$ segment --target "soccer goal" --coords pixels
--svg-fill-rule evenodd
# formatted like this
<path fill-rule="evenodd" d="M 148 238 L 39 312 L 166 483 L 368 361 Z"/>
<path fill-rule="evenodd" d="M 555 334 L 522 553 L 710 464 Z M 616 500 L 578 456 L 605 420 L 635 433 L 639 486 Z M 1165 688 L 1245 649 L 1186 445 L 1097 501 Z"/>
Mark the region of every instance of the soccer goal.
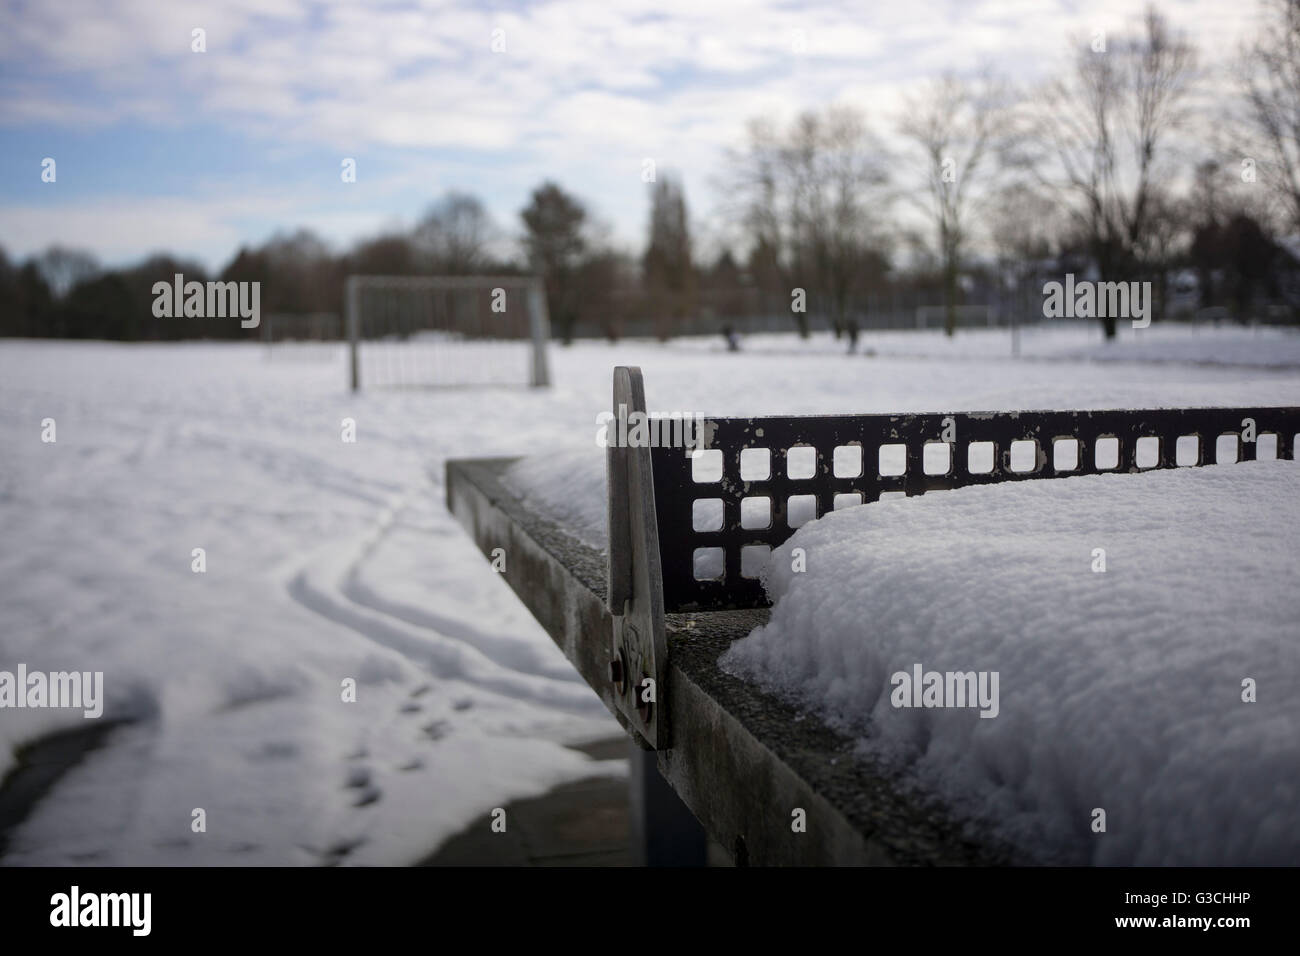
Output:
<path fill-rule="evenodd" d="M 983 326 L 994 327 L 999 323 L 995 307 L 987 305 L 956 305 L 954 309 L 957 327 Z M 944 326 L 947 309 L 944 305 L 918 306 L 916 313 L 916 329 L 940 328 Z"/>
<path fill-rule="evenodd" d="M 352 390 L 375 386 L 406 387 L 505 384 L 549 385 L 546 347 L 550 332 L 542 280 L 532 276 L 383 276 L 355 275 L 347 277 L 345 289 L 346 331 L 350 354 L 349 371 Z"/>

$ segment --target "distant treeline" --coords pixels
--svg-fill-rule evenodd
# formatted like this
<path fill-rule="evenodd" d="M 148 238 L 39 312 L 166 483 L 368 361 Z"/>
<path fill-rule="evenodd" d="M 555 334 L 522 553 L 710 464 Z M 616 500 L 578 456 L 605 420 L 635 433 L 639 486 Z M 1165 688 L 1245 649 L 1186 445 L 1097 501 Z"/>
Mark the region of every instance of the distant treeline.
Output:
<path fill-rule="evenodd" d="M 1300 0 L 1264 0 L 1259 36 L 1221 72 L 1201 70 L 1193 43 L 1153 7 L 1126 33 L 1073 38 L 1075 54 L 1057 73 L 1031 89 L 1018 89 L 989 68 L 971 75 L 944 74 L 911 92 L 888 142 L 853 103 L 803 113 L 787 125 L 755 118 L 742 142 L 728 152 L 715 186 L 724 199 L 702 254 L 679 176 L 649 168 L 650 218 L 642 254 L 619 252 L 584 203 L 552 181 L 537 186 L 520 215 L 517 257 L 502 257 L 506 236 L 474 196 L 453 192 L 436 201 L 413 229 L 369 239 L 340 254 L 309 231 L 277 235 L 260 247 L 241 249 L 215 277 L 194 263 L 159 254 L 131 268 L 103 270 L 87 253 L 57 247 L 16 264 L 0 251 L 0 335 L 152 339 L 256 337 L 237 322 L 153 316 L 153 284 L 183 274 L 187 280 L 259 281 L 262 314 L 340 314 L 346 275 L 542 274 L 553 330 L 564 341 L 578 334 L 620 335 L 745 328 L 746 320 L 784 315 L 802 333 L 817 325 L 854 337 L 885 301 L 946 305 L 946 327 L 953 331 L 959 305 L 991 305 L 1041 317 L 1043 283 L 1068 273 L 1103 282 L 1151 282 L 1156 318 L 1194 315 L 1208 309 L 1237 320 L 1298 321 L 1300 304 Z M 1102 325 L 1113 336 L 1118 317 L 1105 316 Z"/>

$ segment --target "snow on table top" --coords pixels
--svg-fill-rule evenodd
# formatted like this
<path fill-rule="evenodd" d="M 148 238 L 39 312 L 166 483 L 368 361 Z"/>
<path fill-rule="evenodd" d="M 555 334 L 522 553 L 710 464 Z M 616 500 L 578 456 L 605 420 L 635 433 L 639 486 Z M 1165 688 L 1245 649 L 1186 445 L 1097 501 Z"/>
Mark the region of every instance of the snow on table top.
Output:
<path fill-rule="evenodd" d="M 1294 864 L 1300 857 L 1300 628 L 1296 611 L 1300 471 L 1293 461 L 1271 461 L 1124 475 L 1103 475 L 978 486 L 844 509 L 806 525 L 771 555 L 763 580 L 774 602 L 770 622 L 735 644 L 722 665 L 859 737 L 862 747 L 905 769 L 906 777 L 979 825 L 1065 862 L 1110 864 Z M 999 673 L 999 713 L 986 719 L 976 709 L 894 707 L 892 674 L 924 670 Z M 1258 703 L 1242 702 L 1245 678 L 1258 681 Z M 805 549 L 807 572 L 792 572 L 791 549 Z M 1094 807 L 1106 810 L 1106 833 L 1091 833 Z M 1093 571 L 1096 548 L 1105 548 L 1106 572 Z"/>
<path fill-rule="evenodd" d="M 602 552 L 608 548 L 605 452 L 597 448 L 559 449 L 545 456 L 534 456 L 521 459 L 502 473 L 502 481 L 519 496 L 522 504 L 557 521 L 582 542 Z"/>

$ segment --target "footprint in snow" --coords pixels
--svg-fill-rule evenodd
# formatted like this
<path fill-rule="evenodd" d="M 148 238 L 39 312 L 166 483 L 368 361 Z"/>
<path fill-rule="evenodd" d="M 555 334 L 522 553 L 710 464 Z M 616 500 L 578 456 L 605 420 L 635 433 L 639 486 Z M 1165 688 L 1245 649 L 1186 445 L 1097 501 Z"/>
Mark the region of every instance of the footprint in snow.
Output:
<path fill-rule="evenodd" d="M 365 766 L 357 766 L 348 769 L 347 778 L 345 785 L 348 788 L 360 788 L 368 786 L 371 780 L 371 772 L 369 768 Z"/>
<path fill-rule="evenodd" d="M 358 837 L 348 840 L 340 841 L 322 852 L 309 848 L 305 848 L 321 857 L 324 865 L 336 865 L 354 850 L 366 842 L 365 837 Z"/>

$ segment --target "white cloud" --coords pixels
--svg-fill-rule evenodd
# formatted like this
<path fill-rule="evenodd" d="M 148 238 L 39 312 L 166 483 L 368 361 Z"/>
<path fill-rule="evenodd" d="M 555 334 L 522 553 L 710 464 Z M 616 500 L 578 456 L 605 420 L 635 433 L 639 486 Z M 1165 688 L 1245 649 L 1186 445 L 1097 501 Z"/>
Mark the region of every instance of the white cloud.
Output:
<path fill-rule="evenodd" d="M 336 149 L 343 155 L 390 151 L 467 152 L 492 158 L 502 194 L 484 196 L 494 208 L 518 197 L 518 181 L 554 175 L 614 216 L 624 239 L 638 237 L 645 206 L 639 179 L 640 157 L 662 155 L 685 172 L 696 210 L 704 203 L 708 179 L 750 115 L 788 115 L 800 108 L 849 98 L 883 123 L 897 111 L 900 90 L 931 73 L 991 61 L 1005 72 L 1026 79 L 1060 64 L 1066 34 L 1123 29 L 1139 10 L 1130 0 L 1102 0 L 1086 4 L 1029 0 L 896 4 L 745 2 L 738 0 L 655 0 L 643 3 L 549 0 L 492 12 L 467 3 L 411 2 L 406 5 L 278 0 L 160 4 L 151 0 L 104 0 L 69 14 L 67 5 L 24 5 L 0 43 L 9 76 L 0 80 L 0 124 L 51 122 L 81 128 L 129 119 L 162 125 L 197 118 L 247 134 Z M 1223 59 L 1253 26 L 1240 0 L 1190 0 L 1164 7 L 1176 25 L 1191 29 L 1207 60 Z M 209 244 L 233 236 L 225 216 L 203 209 L 204 197 L 195 194 L 182 220 Z M 119 247 L 125 237 L 84 213 L 63 223 L 84 229 Z M 190 53 L 190 29 L 207 29 L 208 53 Z M 505 30 L 506 52 L 490 51 L 492 28 Z M 797 30 L 807 47 L 801 54 L 792 47 Z"/>
<path fill-rule="evenodd" d="M 189 256 L 197 256 L 210 263 L 227 259 L 242 239 L 234 221 L 223 213 L 231 206 L 203 199 L 179 200 L 168 198 L 133 200 L 111 198 L 94 202 L 60 205 L 32 204 L 10 205 L 3 208 L 7 253 L 20 257 L 59 243 L 91 249 L 106 263 L 121 263 L 152 251 L 170 251 Z"/>

